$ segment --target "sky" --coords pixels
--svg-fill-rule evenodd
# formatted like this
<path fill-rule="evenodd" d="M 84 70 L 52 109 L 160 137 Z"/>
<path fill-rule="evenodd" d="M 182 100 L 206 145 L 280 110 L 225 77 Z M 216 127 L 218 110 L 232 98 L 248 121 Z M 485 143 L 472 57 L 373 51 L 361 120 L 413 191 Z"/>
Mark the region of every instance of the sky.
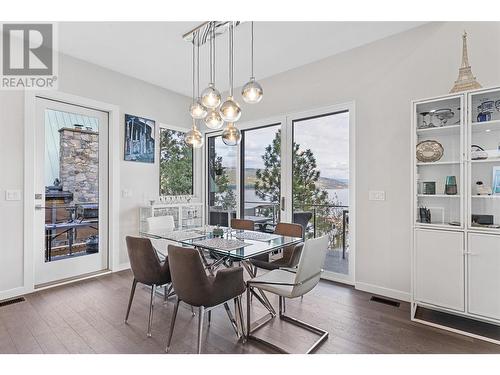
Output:
<path fill-rule="evenodd" d="M 349 112 L 344 112 L 317 118 L 298 121 L 294 122 L 294 141 L 299 144 L 302 150 L 309 148 L 313 151 L 322 177 L 342 179 L 349 179 Z M 245 132 L 245 168 L 263 168 L 262 156 L 266 146 L 270 144 L 280 126 L 275 126 L 252 130 Z M 227 161 L 223 164 L 227 167 L 234 167 L 233 163 L 228 160 L 235 158 L 237 148 L 224 145 L 219 138 L 216 142 L 217 153 Z"/>

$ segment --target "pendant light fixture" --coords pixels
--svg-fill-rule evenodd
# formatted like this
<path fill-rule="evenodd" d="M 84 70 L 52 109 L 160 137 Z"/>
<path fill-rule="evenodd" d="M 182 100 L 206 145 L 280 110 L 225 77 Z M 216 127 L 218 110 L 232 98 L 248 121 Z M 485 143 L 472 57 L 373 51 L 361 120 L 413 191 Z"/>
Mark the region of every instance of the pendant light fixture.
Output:
<path fill-rule="evenodd" d="M 210 81 L 209 85 L 202 93 L 201 99 L 204 106 L 208 108 L 208 113 L 204 120 L 207 127 L 213 130 L 219 130 L 223 125 L 223 121 L 218 109 L 221 102 L 221 95 L 215 86 L 215 55 L 216 51 L 215 46 L 215 21 L 211 22 L 210 31 L 211 38 L 210 41 Z"/>
<path fill-rule="evenodd" d="M 203 147 L 204 139 L 201 133 L 196 126 L 196 122 L 197 118 L 203 118 L 201 113 L 204 109 L 206 116 L 206 110 L 202 105 L 201 107 L 197 106 L 197 102 L 195 99 L 195 51 L 194 38 L 193 41 L 193 85 L 192 87 L 193 103 L 190 107 L 190 111 L 192 118 L 192 129 L 185 134 L 184 140 L 187 145 L 193 148 L 198 148 Z"/>
<path fill-rule="evenodd" d="M 202 147 L 204 139 L 197 127 L 197 120 L 203 120 L 208 129 L 219 130 L 226 121 L 227 125 L 222 134 L 222 140 L 227 145 L 234 146 L 239 144 L 241 140 L 241 133 L 234 124 L 240 119 L 242 112 L 238 103 L 234 98 L 234 28 L 242 23 L 238 21 L 207 21 L 197 26 L 183 35 L 183 39 L 193 44 L 193 99 L 190 109 L 190 114 L 193 119 L 192 129 L 185 135 L 185 142 L 195 148 Z M 229 44 L 229 95 L 221 105 L 221 95 L 215 84 L 216 63 L 215 65 L 216 51 L 215 45 L 217 36 L 224 34 L 228 32 Z M 254 25 L 252 21 L 251 26 L 251 75 L 250 80 L 242 89 L 242 97 L 246 103 L 257 103 L 262 100 L 263 92 L 261 85 L 255 80 L 254 73 Z M 200 45 L 210 42 L 209 70 L 210 74 L 208 87 L 204 89 L 200 97 L 199 74 L 199 51 Z"/>
<path fill-rule="evenodd" d="M 224 130 L 222 134 L 222 139 L 224 143 L 225 144 L 229 146 L 235 146 L 239 144 L 241 140 L 241 134 L 240 130 L 235 127 L 233 123 L 228 123 L 227 127 Z"/>
<path fill-rule="evenodd" d="M 193 119 L 192 129 L 186 133 L 184 140 L 187 145 L 194 148 L 201 148 L 203 145 L 204 141 L 203 137 L 201 133 L 198 129 L 196 125 L 196 121 L 197 120 Z"/>
<path fill-rule="evenodd" d="M 254 23 L 252 20 L 251 25 L 251 77 L 249 81 L 243 87 L 241 92 L 243 99 L 246 103 L 253 104 L 258 103 L 262 100 L 263 94 L 263 90 L 260 84 L 255 80 L 254 73 Z"/>
<path fill-rule="evenodd" d="M 193 39 L 193 102 L 190 107 L 190 114 L 193 119 L 201 119 L 205 118 L 207 114 L 207 110 L 201 102 L 199 95 L 199 34 L 197 32 L 196 35 Z M 195 87 L 195 71 L 197 77 L 196 86 L 196 90 Z M 198 45 L 196 49 L 197 53 L 195 57 L 195 43 Z M 195 91 L 199 96 L 195 99 Z M 197 58 L 197 64 L 194 63 Z"/>
<path fill-rule="evenodd" d="M 209 57 L 210 79 L 209 86 L 205 89 L 203 91 L 201 95 L 201 101 L 204 106 L 209 109 L 216 109 L 221 103 L 221 96 L 220 92 L 216 89 L 215 84 L 215 22 L 210 22 L 210 38 L 209 51 L 210 59 Z"/>
<path fill-rule="evenodd" d="M 224 121 L 229 123 L 233 123 L 239 120 L 241 116 L 241 109 L 238 103 L 234 100 L 233 96 L 233 92 L 234 54 L 234 29 L 233 22 L 230 22 L 229 27 L 229 82 L 230 84 L 229 95 L 225 102 L 221 105 L 220 112 L 221 116 Z"/>

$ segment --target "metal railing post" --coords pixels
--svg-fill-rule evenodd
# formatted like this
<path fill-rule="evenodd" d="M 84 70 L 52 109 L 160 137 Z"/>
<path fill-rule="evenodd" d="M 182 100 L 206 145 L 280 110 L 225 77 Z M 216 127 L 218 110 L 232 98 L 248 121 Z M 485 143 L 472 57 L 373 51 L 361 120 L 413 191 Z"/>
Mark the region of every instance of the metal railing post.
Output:
<path fill-rule="evenodd" d="M 317 233 L 316 224 L 316 208 L 314 205 L 313 210 L 313 235 L 315 239 L 316 237 L 316 231 Z"/>

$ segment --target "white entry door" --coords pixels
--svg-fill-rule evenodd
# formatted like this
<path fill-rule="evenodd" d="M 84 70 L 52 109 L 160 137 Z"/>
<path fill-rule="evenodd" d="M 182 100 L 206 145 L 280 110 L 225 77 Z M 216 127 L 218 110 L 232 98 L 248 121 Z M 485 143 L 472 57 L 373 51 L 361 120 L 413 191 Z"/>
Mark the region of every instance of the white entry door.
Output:
<path fill-rule="evenodd" d="M 35 192 L 34 237 L 35 286 L 56 282 L 108 269 L 108 113 L 70 104 L 36 97 L 35 134 Z"/>

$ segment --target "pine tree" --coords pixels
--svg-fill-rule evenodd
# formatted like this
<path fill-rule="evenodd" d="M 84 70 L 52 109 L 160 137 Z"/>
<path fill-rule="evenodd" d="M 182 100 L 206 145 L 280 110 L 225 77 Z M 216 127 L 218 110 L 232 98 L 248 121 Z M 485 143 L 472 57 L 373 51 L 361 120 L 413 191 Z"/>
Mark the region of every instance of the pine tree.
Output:
<path fill-rule="evenodd" d="M 319 181 L 321 177 L 314 154 L 310 149 L 302 150 L 299 144 L 294 142 L 292 147 L 293 153 L 293 176 L 292 181 L 293 203 L 294 211 L 307 211 L 316 215 L 316 236 L 329 233 L 331 245 L 341 235 L 342 217 L 342 210 L 329 207 L 339 205 L 337 196 L 329 197 L 327 191 L 320 186 Z M 260 199 L 268 202 L 280 204 L 281 170 L 281 135 L 279 130 L 271 144 L 266 147 L 262 158 L 265 168 L 256 170 L 255 193 Z M 310 225 L 307 232 L 308 237 L 312 237 L 315 229 Z"/>
<path fill-rule="evenodd" d="M 192 149 L 185 145 L 183 138 L 183 133 L 168 129 L 162 129 L 160 133 L 160 195 L 188 195 L 193 194 L 193 153 Z"/>

